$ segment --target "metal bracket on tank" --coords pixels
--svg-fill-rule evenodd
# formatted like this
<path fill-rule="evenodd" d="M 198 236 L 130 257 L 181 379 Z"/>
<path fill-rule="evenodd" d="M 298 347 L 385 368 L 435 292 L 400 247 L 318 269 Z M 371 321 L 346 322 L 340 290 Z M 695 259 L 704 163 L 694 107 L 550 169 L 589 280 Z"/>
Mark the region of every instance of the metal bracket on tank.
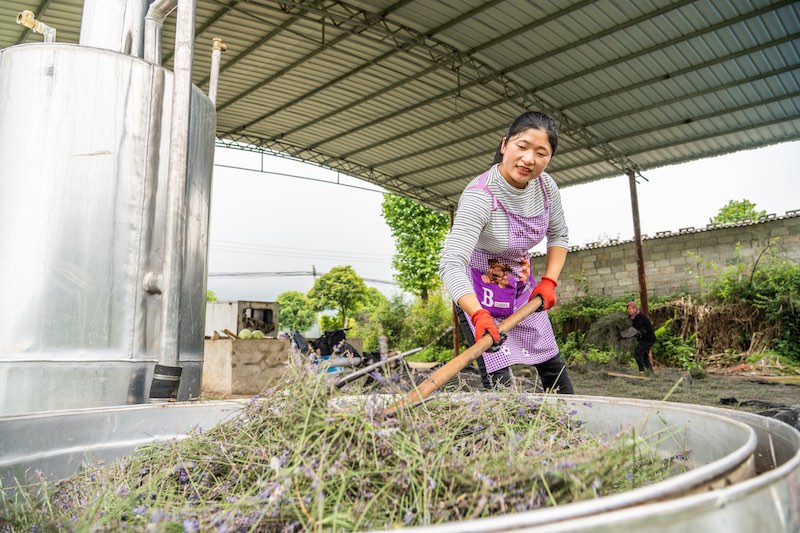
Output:
<path fill-rule="evenodd" d="M 153 272 L 149 272 L 145 274 L 143 282 L 143 289 L 147 294 L 156 295 L 162 293 L 162 284 L 163 278 L 162 274 Z"/>

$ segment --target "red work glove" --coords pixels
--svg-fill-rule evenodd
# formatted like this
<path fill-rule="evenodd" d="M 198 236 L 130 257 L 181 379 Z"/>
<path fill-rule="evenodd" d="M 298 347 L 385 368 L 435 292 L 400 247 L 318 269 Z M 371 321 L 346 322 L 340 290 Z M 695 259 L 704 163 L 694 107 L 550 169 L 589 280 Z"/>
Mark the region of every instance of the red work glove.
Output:
<path fill-rule="evenodd" d="M 475 328 L 475 337 L 476 341 L 480 339 L 487 333 L 492 337 L 494 343 L 501 343 L 501 338 L 500 333 L 494 321 L 489 312 L 485 309 L 482 308 L 471 315 L 470 319 Z"/>
<path fill-rule="evenodd" d="M 534 288 L 529 300 L 529 301 L 538 295 L 542 297 L 543 305 L 536 310 L 540 311 L 549 309 L 555 305 L 557 300 L 555 292 L 557 285 L 556 281 L 543 275 L 539 284 Z"/>

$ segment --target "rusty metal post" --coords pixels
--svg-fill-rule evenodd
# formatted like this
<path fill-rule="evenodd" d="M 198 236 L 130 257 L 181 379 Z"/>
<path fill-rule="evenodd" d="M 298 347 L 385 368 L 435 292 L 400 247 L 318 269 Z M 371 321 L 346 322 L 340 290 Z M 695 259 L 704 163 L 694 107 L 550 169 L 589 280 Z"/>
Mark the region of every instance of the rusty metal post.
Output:
<path fill-rule="evenodd" d="M 642 313 L 649 316 L 646 278 L 645 274 L 644 261 L 640 224 L 638 201 L 635 174 L 635 170 L 629 170 L 627 173 L 629 180 L 634 230 L 634 239 L 636 247 L 638 278 L 640 293 L 640 306 Z"/>
<path fill-rule="evenodd" d="M 453 329 L 453 341 L 454 357 L 458 356 L 460 352 L 459 324 L 456 304 L 454 301 L 452 305 Z M 451 230 L 454 223 L 454 213 L 453 209 L 449 209 L 450 226 Z"/>

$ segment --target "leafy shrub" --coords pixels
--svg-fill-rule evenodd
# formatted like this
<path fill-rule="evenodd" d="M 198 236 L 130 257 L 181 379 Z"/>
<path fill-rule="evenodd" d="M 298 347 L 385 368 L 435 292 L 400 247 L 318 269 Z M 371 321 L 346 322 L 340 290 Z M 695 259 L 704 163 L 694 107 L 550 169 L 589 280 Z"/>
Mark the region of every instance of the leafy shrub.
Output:
<path fill-rule="evenodd" d="M 560 356 L 568 363 L 573 363 L 580 362 L 583 358 L 583 352 L 582 347 L 585 334 L 579 331 L 572 331 L 566 335 L 566 339 L 562 342 L 559 345 Z"/>
<path fill-rule="evenodd" d="M 697 355 L 693 347 L 692 339 L 685 341 L 676 336 L 672 332 L 672 319 L 669 319 L 659 327 L 655 329 L 656 342 L 653 347 L 653 357 L 657 360 L 671 366 L 678 366 L 685 369 L 689 369 L 702 367 L 702 363 L 700 359 Z"/>
<path fill-rule="evenodd" d="M 725 271 L 710 287 L 710 298 L 723 303 L 733 303 L 740 302 L 760 310 L 766 318 L 767 325 L 776 325 L 780 332 L 779 337 L 773 340 L 773 347 L 779 354 L 790 357 L 794 362 L 800 362 L 800 310 L 797 305 L 800 294 L 800 265 L 781 261 L 774 261 L 762 266 L 754 265 L 749 276 L 746 269 L 738 265 Z"/>
<path fill-rule="evenodd" d="M 614 360 L 620 361 L 620 355 L 616 352 L 604 350 L 591 346 L 584 351 L 584 358 L 589 362 L 597 364 L 607 364 Z"/>
<path fill-rule="evenodd" d="M 398 348 L 403 351 L 422 346 L 423 347 L 435 341 L 437 346 L 445 348 L 452 347 L 452 337 L 443 334 L 452 324 L 452 303 L 439 292 L 435 292 L 429 295 L 427 302 L 419 298 L 411 305 L 408 315 L 403 323 L 402 336 L 398 343 Z"/>
<path fill-rule="evenodd" d="M 433 346 L 404 358 L 408 361 L 429 362 L 440 362 L 444 363 L 449 361 L 454 358 L 454 353 L 452 347 L 448 348 L 437 346 Z"/>
<path fill-rule="evenodd" d="M 362 338 L 365 351 L 379 350 L 379 337 L 386 336 L 389 348 L 395 348 L 399 343 L 402 332 L 403 323 L 408 313 L 409 305 L 402 295 L 394 295 L 391 299 L 383 298 L 374 300 L 371 305 L 366 305 L 358 311 L 355 322 L 348 336 Z"/>
<path fill-rule="evenodd" d="M 334 316 L 322 314 L 319 317 L 319 325 L 321 331 L 343 329 L 343 321 L 339 315 Z"/>

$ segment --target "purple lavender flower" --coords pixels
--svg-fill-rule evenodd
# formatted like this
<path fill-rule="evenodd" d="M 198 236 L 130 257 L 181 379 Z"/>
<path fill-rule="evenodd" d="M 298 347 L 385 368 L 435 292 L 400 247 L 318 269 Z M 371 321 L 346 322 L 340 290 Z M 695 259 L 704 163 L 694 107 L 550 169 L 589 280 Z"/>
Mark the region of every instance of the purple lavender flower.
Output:
<path fill-rule="evenodd" d="M 200 531 L 200 525 L 198 521 L 194 519 L 188 519 L 183 521 L 183 526 L 184 532 L 189 533 L 196 533 Z"/>
<path fill-rule="evenodd" d="M 137 516 L 142 516 L 147 512 L 147 508 L 143 506 L 137 506 L 132 509 L 132 512 Z"/>
<path fill-rule="evenodd" d="M 116 490 L 116 494 L 121 497 L 126 497 L 129 493 L 129 488 L 125 485 L 120 485 Z"/>

